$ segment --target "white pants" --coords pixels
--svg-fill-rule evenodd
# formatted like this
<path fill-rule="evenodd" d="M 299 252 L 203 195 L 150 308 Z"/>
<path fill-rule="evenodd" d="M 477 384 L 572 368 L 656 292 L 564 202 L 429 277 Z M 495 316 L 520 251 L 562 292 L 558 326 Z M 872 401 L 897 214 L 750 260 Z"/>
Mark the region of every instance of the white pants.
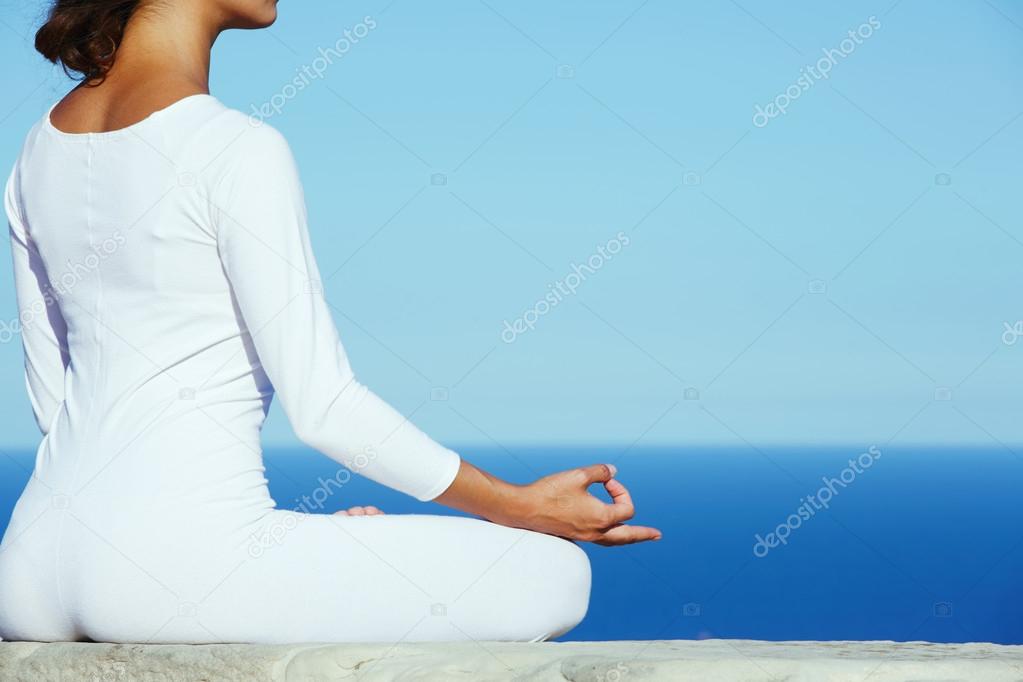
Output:
<path fill-rule="evenodd" d="M 0 551 L 0 636 L 7 640 L 181 643 L 244 642 L 377 642 L 471 640 L 537 641 L 560 635 L 578 624 L 586 612 L 590 588 L 590 566 L 584 551 L 569 541 L 468 518 L 418 515 L 347 517 L 272 510 L 253 528 L 230 529 L 210 509 L 205 520 L 180 510 L 181 525 L 167 524 L 164 509 L 145 511 L 97 507 L 75 508 L 79 501 L 56 498 L 33 481 L 18 505 Z M 140 536 L 139 526 L 152 531 Z"/>

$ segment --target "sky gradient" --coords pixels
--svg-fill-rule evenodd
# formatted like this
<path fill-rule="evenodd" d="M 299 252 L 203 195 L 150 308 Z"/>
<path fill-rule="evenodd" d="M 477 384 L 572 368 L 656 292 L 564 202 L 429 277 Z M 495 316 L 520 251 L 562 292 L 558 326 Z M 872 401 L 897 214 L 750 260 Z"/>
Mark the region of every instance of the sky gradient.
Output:
<path fill-rule="evenodd" d="M 211 91 L 227 105 L 262 116 L 289 139 L 305 184 L 313 242 L 332 311 L 359 377 L 445 444 L 849 444 L 927 443 L 1014 446 L 1023 442 L 1023 195 L 1019 191 L 1023 143 L 1023 8 L 1006 0 L 809 3 L 630 1 L 418 3 L 386 0 L 381 2 L 281 3 L 279 23 L 267 31 L 224 34 L 215 49 Z M 30 48 L 44 5 L 0 0 L 0 55 L 5 62 L 0 110 L 0 159 L 6 174 L 29 127 L 70 87 L 67 79 Z M 0 447 L 29 448 L 39 439 L 23 386 L 20 341 L 0 337 Z M 287 421 L 275 406 L 263 436 L 267 446 L 294 444 Z M 0 320 L 16 319 L 10 267 L 0 281 Z"/>

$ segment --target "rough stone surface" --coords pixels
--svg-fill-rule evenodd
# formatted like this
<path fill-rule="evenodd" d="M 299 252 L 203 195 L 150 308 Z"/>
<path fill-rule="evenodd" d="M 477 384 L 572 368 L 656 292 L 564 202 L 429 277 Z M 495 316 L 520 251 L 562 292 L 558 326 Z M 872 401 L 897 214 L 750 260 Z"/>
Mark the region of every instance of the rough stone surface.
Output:
<path fill-rule="evenodd" d="M 570 643 L 468 643 L 374 645 L 352 644 L 266 646 L 260 645 L 129 645 L 72 643 L 0 643 L 0 680 L 15 682 L 178 682 L 228 681 L 331 682 L 338 680 L 477 681 L 497 680 L 570 682 L 628 682 L 634 680 L 669 680 L 673 682 L 759 682 L 768 680 L 790 682 L 977 682 L 1023 682 L 1023 646 L 874 642 L 764 642 L 743 640 L 570 642 Z"/>

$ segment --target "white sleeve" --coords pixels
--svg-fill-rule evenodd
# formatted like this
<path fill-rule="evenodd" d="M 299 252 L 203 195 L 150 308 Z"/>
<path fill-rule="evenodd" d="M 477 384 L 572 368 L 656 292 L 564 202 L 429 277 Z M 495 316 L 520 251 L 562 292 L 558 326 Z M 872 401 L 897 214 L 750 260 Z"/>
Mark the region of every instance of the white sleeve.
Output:
<path fill-rule="evenodd" d="M 356 380 L 323 295 L 318 269 L 310 245 L 304 196 L 290 146 L 277 131 L 267 125 L 245 131 L 232 146 L 231 159 L 210 191 L 210 206 L 221 260 L 259 359 L 299 439 L 364 476 L 424 501 L 433 499 L 445 491 L 457 475 L 460 459 L 456 453 L 438 444 Z"/>
<path fill-rule="evenodd" d="M 4 205 L 8 218 L 18 312 L 18 321 L 1 332 L 6 335 L 14 333 L 14 329 L 20 328 L 25 356 L 25 380 L 34 416 L 41 432 L 45 435 L 64 396 L 65 371 L 69 363 L 67 344 L 67 327 L 52 290 L 41 258 L 25 227 L 16 197 L 16 170 L 9 176 L 4 195 Z"/>

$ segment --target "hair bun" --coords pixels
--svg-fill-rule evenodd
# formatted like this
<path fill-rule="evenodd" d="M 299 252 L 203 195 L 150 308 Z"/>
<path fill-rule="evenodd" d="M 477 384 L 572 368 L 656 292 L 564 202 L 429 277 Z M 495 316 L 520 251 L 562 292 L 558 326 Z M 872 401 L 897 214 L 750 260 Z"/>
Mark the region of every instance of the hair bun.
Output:
<path fill-rule="evenodd" d="M 141 0 L 55 0 L 47 20 L 36 33 L 35 47 L 45 58 L 54 63 L 60 63 L 69 76 L 75 78 L 75 72 L 85 81 L 102 80 L 113 64 L 116 51 L 121 41 L 125 27 Z"/>

